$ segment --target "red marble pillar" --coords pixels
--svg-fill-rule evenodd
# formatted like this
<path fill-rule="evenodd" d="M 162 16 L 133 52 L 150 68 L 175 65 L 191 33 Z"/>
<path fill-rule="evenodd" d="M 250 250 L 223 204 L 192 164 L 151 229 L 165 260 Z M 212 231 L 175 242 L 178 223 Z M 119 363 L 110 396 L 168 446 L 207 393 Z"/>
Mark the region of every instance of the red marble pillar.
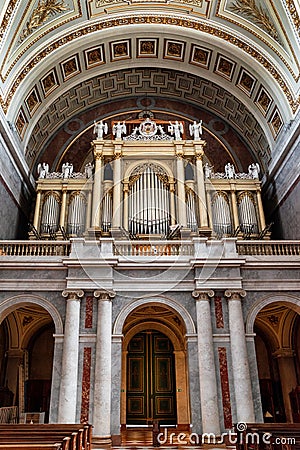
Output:
<path fill-rule="evenodd" d="M 80 422 L 84 423 L 89 421 L 89 417 L 90 395 L 90 386 L 91 364 L 91 347 L 85 347 L 84 350 L 83 362 L 82 385 L 81 413 Z"/>
<path fill-rule="evenodd" d="M 226 429 L 231 429 L 233 425 L 232 422 L 232 414 L 231 409 L 230 392 L 228 372 L 227 357 L 226 347 L 218 347 L 219 360 L 220 374 L 221 381 L 222 399 L 223 409 L 224 425 Z"/>

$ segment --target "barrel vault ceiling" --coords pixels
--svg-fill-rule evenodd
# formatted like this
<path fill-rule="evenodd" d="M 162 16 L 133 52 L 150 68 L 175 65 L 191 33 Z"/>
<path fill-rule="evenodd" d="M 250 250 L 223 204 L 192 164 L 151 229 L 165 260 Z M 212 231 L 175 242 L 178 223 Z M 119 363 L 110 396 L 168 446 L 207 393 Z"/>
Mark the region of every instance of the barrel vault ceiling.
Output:
<path fill-rule="evenodd" d="M 34 166 L 45 148 L 62 127 L 73 121 L 86 111 L 102 111 L 105 118 L 106 105 L 118 104 L 118 100 L 134 100 L 137 106 L 145 98 L 180 102 L 184 113 L 184 105 L 212 114 L 228 123 L 243 139 L 258 161 L 267 167 L 277 142 L 297 113 L 300 102 L 299 92 L 300 8 L 298 0 L 72 0 L 3 0 L 4 4 L 0 13 L 0 103 L 6 118 L 14 132 L 30 167 Z"/>

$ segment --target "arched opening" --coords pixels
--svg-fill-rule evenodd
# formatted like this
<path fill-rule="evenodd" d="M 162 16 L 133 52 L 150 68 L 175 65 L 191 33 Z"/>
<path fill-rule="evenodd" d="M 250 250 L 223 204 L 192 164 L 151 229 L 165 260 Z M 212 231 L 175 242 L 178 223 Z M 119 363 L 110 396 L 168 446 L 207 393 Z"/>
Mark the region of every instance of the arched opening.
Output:
<path fill-rule="evenodd" d="M 147 305 L 143 304 L 135 309 L 128 315 L 123 327 L 124 339 L 122 353 L 121 419 L 123 431 L 126 427 L 136 425 L 151 426 L 154 420 L 158 420 L 160 424 L 176 426 L 182 429 L 189 429 L 190 423 L 190 410 L 188 388 L 188 371 L 185 338 L 186 330 L 185 325 L 180 315 L 168 306 L 157 302 Z"/>
<path fill-rule="evenodd" d="M 175 377 L 174 352 L 172 343 L 166 335 L 158 331 L 152 329 L 148 329 L 140 332 L 131 338 L 128 345 L 127 362 L 127 391 L 126 424 L 143 425 L 151 424 L 157 419 L 161 425 L 176 425 L 177 421 L 176 408 Z"/>
<path fill-rule="evenodd" d="M 272 302 L 261 309 L 257 315 L 255 321 L 254 326 L 257 361 L 264 421 L 267 422 L 300 422 L 300 401 L 299 370 L 300 364 L 298 346 L 300 335 L 299 322 L 299 315 L 294 304 L 286 302 Z"/>
<path fill-rule="evenodd" d="M 26 413 L 35 413 L 33 421 L 42 422 L 48 422 L 49 416 L 54 347 L 54 337 L 55 327 L 51 316 L 44 308 L 36 304 L 23 303 L 10 308 L 8 313 L 0 325 L 0 406 L 8 409 L 3 412 L 3 422 L 27 421 Z"/>

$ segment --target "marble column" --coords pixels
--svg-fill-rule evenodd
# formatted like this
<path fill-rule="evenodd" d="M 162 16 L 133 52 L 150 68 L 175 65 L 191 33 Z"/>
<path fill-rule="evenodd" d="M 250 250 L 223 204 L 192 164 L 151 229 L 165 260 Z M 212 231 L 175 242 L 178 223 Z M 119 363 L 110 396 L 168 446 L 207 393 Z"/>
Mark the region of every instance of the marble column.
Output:
<path fill-rule="evenodd" d="M 91 224 L 91 216 L 92 202 L 92 194 L 90 190 L 87 193 L 87 202 L 86 215 L 85 230 L 88 230 Z"/>
<path fill-rule="evenodd" d="M 94 181 L 93 194 L 92 209 L 92 213 L 91 224 L 93 228 L 100 228 L 101 200 L 102 202 L 102 188 L 103 170 L 102 165 L 103 145 L 98 145 L 94 149 L 95 166 Z"/>
<path fill-rule="evenodd" d="M 112 368 L 112 298 L 116 295 L 112 292 L 106 291 L 94 291 L 94 297 L 98 299 L 97 331 L 95 365 L 93 421 L 94 429 L 93 428 L 94 441 L 102 445 L 111 443 L 111 396 L 112 380 L 111 381 Z"/>
<path fill-rule="evenodd" d="M 123 183 L 123 197 L 124 195 L 123 201 L 124 205 L 123 212 L 123 227 L 127 230 L 129 229 L 128 218 L 129 203 L 128 205 L 129 197 L 129 180 L 127 179 L 125 180 L 124 178 Z"/>
<path fill-rule="evenodd" d="M 64 185 L 62 187 L 62 196 L 60 213 L 60 217 L 59 224 L 61 227 L 65 227 L 66 208 L 67 206 L 67 187 L 68 186 Z"/>
<path fill-rule="evenodd" d="M 112 381 L 111 394 L 111 410 L 113 413 L 111 416 L 111 424 L 112 446 L 121 446 L 120 426 L 122 413 L 121 412 L 121 397 L 123 388 L 122 383 L 124 378 L 122 372 L 123 368 L 122 363 L 122 349 L 123 335 L 113 335 L 112 338 L 112 372 L 111 377 Z M 126 392 L 125 393 L 125 405 L 126 403 Z M 124 390 L 126 391 L 126 384 Z"/>
<path fill-rule="evenodd" d="M 210 298 L 214 296 L 214 292 L 210 290 L 206 291 L 199 291 L 195 290 L 192 295 L 196 300 L 197 327 L 198 343 L 199 378 L 200 384 L 201 412 L 202 418 L 202 433 L 213 433 L 217 435 L 220 433 L 219 412 L 215 364 L 213 340 L 211 317 L 211 313 Z"/>
<path fill-rule="evenodd" d="M 35 211 L 34 216 L 33 225 L 38 232 L 39 223 L 39 219 L 41 214 L 41 203 L 42 191 L 38 189 L 36 198 Z"/>
<path fill-rule="evenodd" d="M 182 145 L 176 145 L 176 149 L 177 163 L 176 162 L 177 169 L 177 188 L 178 218 L 179 224 L 183 226 L 183 229 L 187 227 L 186 201 L 185 194 L 185 180 L 184 161 L 183 156 Z"/>
<path fill-rule="evenodd" d="M 175 199 L 175 181 L 173 178 L 169 178 L 169 182 L 170 198 L 170 209 L 171 221 L 171 225 L 175 225 L 177 222 L 176 218 Z"/>
<path fill-rule="evenodd" d="M 113 211 L 112 224 L 112 228 L 120 228 L 122 224 L 121 215 L 122 211 L 121 184 L 121 164 L 122 148 L 122 144 L 118 143 L 115 143 L 114 154 L 115 158 L 113 166 Z"/>
<path fill-rule="evenodd" d="M 199 370 L 198 355 L 198 348 L 197 335 L 186 335 L 187 343 L 187 358 L 189 381 L 190 407 L 191 413 L 191 421 L 192 429 L 193 433 L 201 434 L 202 432 L 201 402 L 200 395 Z"/>
<path fill-rule="evenodd" d="M 197 191 L 199 214 L 199 222 L 200 228 L 208 229 L 208 218 L 206 200 L 205 185 L 204 181 L 203 166 L 202 160 L 203 160 L 203 145 L 195 146 L 196 164 L 197 186 Z"/>
<path fill-rule="evenodd" d="M 261 194 L 260 187 L 256 192 L 257 203 L 258 207 L 259 219 L 260 221 L 261 231 L 265 229 L 266 226 L 264 212 L 261 196 Z"/>
<path fill-rule="evenodd" d="M 81 290 L 74 290 L 68 289 L 63 291 L 62 295 L 66 298 L 66 313 L 64 331 L 64 336 L 62 360 L 62 367 L 59 399 L 58 414 L 58 423 L 76 423 L 77 390 L 78 376 L 79 337 L 80 315 L 80 298 L 82 298 L 85 293 Z"/>
<path fill-rule="evenodd" d="M 295 368 L 295 362 L 294 357 L 295 357 L 293 349 L 289 348 L 281 348 L 273 353 L 273 357 L 277 359 L 279 372 L 282 391 L 283 400 L 287 422 L 293 423 L 293 418 L 291 404 L 289 394 L 297 385 L 297 378 Z"/>
<path fill-rule="evenodd" d="M 255 422 L 253 399 L 250 373 L 247 349 L 243 314 L 241 300 L 246 295 L 246 291 L 240 290 L 230 291 L 225 291 L 225 295 L 228 299 L 229 327 L 230 335 L 230 341 L 234 387 L 236 406 L 237 422 Z"/>
<path fill-rule="evenodd" d="M 233 227 L 234 229 L 232 231 L 236 230 L 238 228 L 239 224 L 238 207 L 237 202 L 237 198 L 235 190 L 235 186 L 231 185 L 231 202 L 233 221 Z"/>

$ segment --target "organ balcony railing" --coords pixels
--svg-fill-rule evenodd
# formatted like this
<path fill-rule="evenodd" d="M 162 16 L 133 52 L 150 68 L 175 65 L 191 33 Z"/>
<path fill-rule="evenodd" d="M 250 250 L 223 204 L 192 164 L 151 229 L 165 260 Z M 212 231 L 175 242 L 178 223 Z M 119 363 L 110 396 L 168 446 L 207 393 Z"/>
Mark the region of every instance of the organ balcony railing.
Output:
<path fill-rule="evenodd" d="M 238 257 L 258 256 L 261 257 L 281 257 L 300 256 L 300 241 L 280 240 L 255 240 L 251 241 L 241 240 L 234 238 L 225 238 L 213 241 L 206 238 L 194 238 L 190 240 L 153 240 L 149 241 L 141 240 L 117 240 L 104 238 L 97 241 L 91 241 L 76 238 L 69 241 L 29 240 L 19 241 L 21 240 L 0 241 L 0 258 L 19 257 L 29 258 L 52 257 L 67 258 L 73 255 L 80 255 L 80 245 L 91 250 L 91 252 L 85 252 L 84 258 L 99 258 L 99 255 L 105 259 L 114 258 L 117 256 L 124 257 L 130 256 L 137 257 L 135 260 L 151 257 L 155 257 L 158 262 L 160 257 L 172 259 L 175 258 L 203 259 L 213 257 L 212 248 L 219 246 L 222 251 L 220 257 L 228 257 L 228 255 Z M 96 249 L 96 253 L 93 253 L 93 249 Z M 225 247 L 225 254 L 222 248 Z M 128 260 L 130 264 L 133 261 Z"/>

